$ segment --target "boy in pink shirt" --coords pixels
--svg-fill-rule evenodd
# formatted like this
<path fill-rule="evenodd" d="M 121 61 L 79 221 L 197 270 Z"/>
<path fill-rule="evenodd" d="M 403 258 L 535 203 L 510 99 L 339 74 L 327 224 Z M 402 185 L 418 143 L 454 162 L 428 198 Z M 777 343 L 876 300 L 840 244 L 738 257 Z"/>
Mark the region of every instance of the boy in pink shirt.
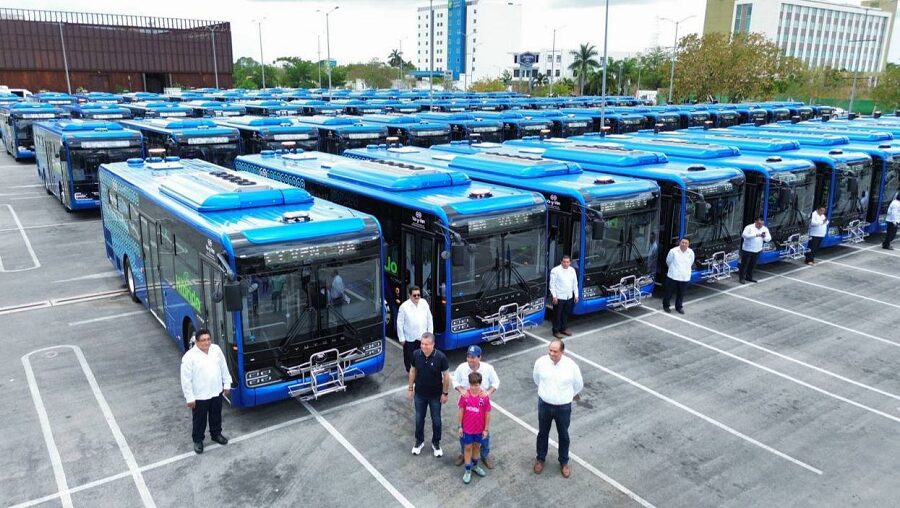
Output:
<path fill-rule="evenodd" d="M 479 465 L 481 441 L 489 434 L 491 404 L 488 395 L 481 390 L 482 375 L 477 372 L 471 372 L 468 377 L 470 388 L 459 398 L 459 436 L 463 439 L 465 468 L 463 478 L 464 484 L 469 484 L 471 480 L 471 473 L 473 472 L 482 477 L 486 476 L 486 471 Z"/>

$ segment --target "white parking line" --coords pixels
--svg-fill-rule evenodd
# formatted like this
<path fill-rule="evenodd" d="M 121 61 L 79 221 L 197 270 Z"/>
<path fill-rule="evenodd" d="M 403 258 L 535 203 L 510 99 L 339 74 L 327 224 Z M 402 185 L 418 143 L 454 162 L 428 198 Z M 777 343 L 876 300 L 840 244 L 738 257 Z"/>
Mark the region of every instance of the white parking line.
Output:
<path fill-rule="evenodd" d="M 776 305 L 733 293 L 727 293 L 724 291 L 713 288 L 708 288 L 722 294 L 726 294 L 731 297 L 741 299 L 747 301 L 806 319 L 833 327 L 887 344 L 900 348 L 900 343 L 845 326 L 830 322 L 825 320 Z"/>
<path fill-rule="evenodd" d="M 11 216 L 16 224 L 18 230 L 19 230 L 26 247 L 33 261 L 33 266 L 25 268 L 8 270 L 4 268 L 1 258 L 0 260 L 0 272 L 6 272 L 10 273 L 15 272 L 21 272 L 36 269 L 41 267 L 41 263 L 37 257 L 19 218 L 10 204 L 5 204 L 1 206 L 7 207 Z"/>
<path fill-rule="evenodd" d="M 415 506 L 381 474 L 351 443 L 316 410 L 307 401 L 301 401 L 301 404 L 311 413 L 318 423 L 324 427 L 362 466 L 403 506 L 408 508 L 412 508 Z"/>
<path fill-rule="evenodd" d="M 769 274 L 775 277 L 779 277 L 796 282 L 843 294 L 847 296 L 853 297 L 900 309 L 900 305 L 873 298 L 844 290 L 808 281 L 764 270 L 756 269 L 760 272 Z"/>
<path fill-rule="evenodd" d="M 755 362 L 703 342 L 646 321 L 640 318 L 629 318 L 635 321 L 678 338 L 713 351 L 772 374 L 830 397 L 891 420 L 900 424 L 900 418 L 894 416 L 813 385 L 796 378 Z M 811 369 L 834 378 L 900 401 L 900 396 L 879 389 L 853 380 L 769 349 L 701 325 L 665 313 L 666 316 L 773 355 L 786 360 Z"/>
<path fill-rule="evenodd" d="M 900 276 L 869 269 L 837 262 L 833 262 L 833 264 L 847 268 L 874 274 L 885 277 L 896 279 L 900 279 Z"/>
<path fill-rule="evenodd" d="M 78 326 L 92 323 L 99 322 L 116 319 L 133 315 L 141 314 L 145 314 L 147 312 L 144 310 L 138 310 L 136 311 L 132 311 L 101 317 L 78 321 L 68 323 L 68 326 Z"/>
<path fill-rule="evenodd" d="M 673 399 L 658 392 L 642 384 L 573 352 L 567 351 L 567 355 L 578 360 L 666 402 L 730 434 L 766 451 L 816 474 L 821 475 L 822 471 L 810 465 L 738 431 Z M 537 339 L 549 343 L 549 341 L 525 332 Z"/>
<path fill-rule="evenodd" d="M 650 503 L 614 479 L 610 477 L 577 455 L 570 452 L 570 459 L 574 461 L 602 480 L 610 485 L 644 507 L 651 508 L 655 506 Z M 491 407 L 509 418 L 520 426 L 526 429 L 534 435 L 538 435 L 538 430 L 525 422 L 492 400 Z M 552 439 L 547 439 L 550 445 L 558 449 L 558 443 Z"/>
<path fill-rule="evenodd" d="M 874 249 L 870 246 L 871 247 L 862 247 L 855 245 L 850 244 L 845 246 L 855 249 L 864 250 L 869 250 L 873 253 L 885 255 L 892 257 L 900 257 L 900 254 L 896 254 L 895 251 L 884 249 Z M 878 244 L 875 246 L 879 247 L 882 245 Z"/>
<path fill-rule="evenodd" d="M 100 219 L 94 220 L 85 220 L 83 219 L 75 221 L 63 223 L 58 223 L 38 225 L 28 226 L 23 227 L 22 230 L 27 230 L 49 228 L 56 227 L 71 226 L 83 224 L 90 224 L 100 222 Z M 4 232 L 15 231 L 21 230 L 18 228 L 7 228 L 5 229 L 0 229 L 0 233 Z"/>
<path fill-rule="evenodd" d="M 98 404 L 111 431 L 131 474 L 145 507 L 152 508 L 156 506 L 130 448 L 89 366 L 81 349 L 74 345 L 58 345 L 32 351 L 21 358 L 38 412 L 48 449 L 52 446 L 51 457 L 55 454 L 57 459 L 52 459 L 55 475 L 58 467 L 62 478 L 62 484 L 57 473 L 57 482 L 60 492 L 68 491 L 58 451 L 52 437 L 52 432 L 45 410 L 41 416 L 43 404 L 33 373 L 29 357 L 33 354 L 61 348 L 67 348 L 72 350 L 76 356 Z M 67 494 L 62 498 L 64 506 L 67 496 L 71 507 L 71 498 Z M 58 465 L 54 460 L 59 460 Z"/>

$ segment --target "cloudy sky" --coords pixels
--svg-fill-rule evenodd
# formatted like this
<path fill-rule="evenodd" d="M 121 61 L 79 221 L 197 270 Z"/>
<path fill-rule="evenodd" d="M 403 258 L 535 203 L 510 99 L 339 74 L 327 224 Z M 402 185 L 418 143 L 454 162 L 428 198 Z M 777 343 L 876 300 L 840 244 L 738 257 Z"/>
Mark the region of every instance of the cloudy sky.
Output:
<path fill-rule="evenodd" d="M 401 45 L 408 60 L 414 57 L 416 6 L 427 5 L 427 0 L 332 0 L 328 2 L 305 0 L 116 0 L 0 0 L 0 6 L 7 7 L 196 18 L 229 21 L 232 25 L 234 57 L 249 56 L 259 59 L 259 39 L 255 20 L 263 18 L 262 35 L 265 60 L 270 61 L 279 56 L 298 56 L 309 59 L 316 58 L 318 36 L 320 36 L 322 58 L 326 52 L 324 16 L 316 11 L 340 7 L 331 17 L 331 56 L 341 63 L 365 61 L 375 58 L 385 60 L 390 51 Z M 655 45 L 671 46 L 674 35 L 673 25 L 658 18 L 680 19 L 694 15 L 680 26 L 680 34 L 702 31 L 705 0 L 611 0 L 609 40 L 609 51 L 618 54 L 624 52 L 634 53 Z M 572 48 L 583 42 L 591 42 L 602 48 L 603 32 L 603 0 L 516 0 L 523 4 L 523 42 L 530 49 L 550 48 L 553 27 L 561 27 L 557 32 L 557 47 Z M 888 61 L 900 62 L 900 28 L 896 28 Z M 857 5 L 859 0 L 843 0 Z"/>

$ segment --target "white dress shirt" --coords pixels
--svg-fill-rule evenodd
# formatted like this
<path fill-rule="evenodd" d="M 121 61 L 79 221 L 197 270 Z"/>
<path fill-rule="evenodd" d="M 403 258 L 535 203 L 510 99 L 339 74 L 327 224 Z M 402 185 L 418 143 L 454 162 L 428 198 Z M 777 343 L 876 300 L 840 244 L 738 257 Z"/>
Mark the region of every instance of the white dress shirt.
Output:
<path fill-rule="evenodd" d="M 481 362 L 477 371 L 482 375 L 481 389 L 486 391 L 492 388 L 498 390 L 500 382 L 494 368 L 486 362 Z M 467 362 L 462 362 L 455 370 L 451 378 L 453 389 L 460 388 L 469 389 L 468 375 L 473 371 Z"/>
<path fill-rule="evenodd" d="M 809 234 L 813 237 L 823 237 L 826 235 L 828 222 L 826 215 L 819 215 L 817 211 L 813 211 L 811 216 Z"/>
<path fill-rule="evenodd" d="M 413 342 L 419 340 L 424 332 L 433 332 L 433 318 L 427 301 L 421 298 L 416 305 L 410 298 L 399 307 L 397 318 L 397 331 L 399 342 Z"/>
<path fill-rule="evenodd" d="M 564 355 L 555 365 L 549 355 L 544 355 L 536 360 L 533 372 L 533 379 L 538 388 L 538 397 L 547 404 L 560 405 L 571 403 L 575 397 L 583 388 L 583 379 L 579 366 L 573 361 Z"/>
<path fill-rule="evenodd" d="M 669 251 L 666 258 L 666 262 L 668 267 L 667 276 L 676 281 L 690 281 L 692 269 L 695 259 L 694 251 L 688 247 L 683 253 L 679 246 L 675 246 Z"/>
<path fill-rule="evenodd" d="M 747 252 L 756 253 L 762 251 L 764 243 L 771 241 L 771 236 L 768 228 L 764 225 L 760 228 L 756 227 L 755 223 L 746 226 L 742 233 L 743 242 L 742 249 Z M 759 237 L 760 233 L 765 235 L 763 237 Z"/>
<path fill-rule="evenodd" d="M 900 199 L 895 198 L 891 202 L 887 210 L 886 222 L 896 224 L 900 223 Z"/>
<path fill-rule="evenodd" d="M 550 271 L 549 289 L 552 296 L 560 300 L 568 300 L 574 297 L 578 290 L 577 283 L 577 273 L 575 269 L 570 266 L 569 268 L 563 268 L 562 265 L 558 265 Z"/>
<path fill-rule="evenodd" d="M 331 287 L 329 293 L 330 300 L 335 300 L 344 297 L 345 286 L 341 276 L 336 274 L 331 281 Z"/>
<path fill-rule="evenodd" d="M 211 344 L 208 353 L 205 353 L 195 345 L 184 354 L 181 364 L 181 384 L 186 403 L 198 400 L 206 400 L 216 397 L 225 389 L 231 387 L 232 379 L 227 367 L 225 356 L 220 348 L 216 344 Z"/>

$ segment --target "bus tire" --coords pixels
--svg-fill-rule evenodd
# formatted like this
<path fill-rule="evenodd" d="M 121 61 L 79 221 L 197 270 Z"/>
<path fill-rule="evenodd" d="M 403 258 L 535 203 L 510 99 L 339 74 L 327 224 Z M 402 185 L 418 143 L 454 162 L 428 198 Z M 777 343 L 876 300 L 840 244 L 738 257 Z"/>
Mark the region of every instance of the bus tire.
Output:
<path fill-rule="evenodd" d="M 186 318 L 183 327 L 183 339 L 184 351 L 186 352 L 190 349 L 193 336 L 195 333 L 195 328 L 192 322 L 189 318 Z"/>
<path fill-rule="evenodd" d="M 124 270 L 126 282 L 126 285 L 129 295 L 134 302 L 140 302 L 140 301 L 136 294 L 136 286 L 130 262 L 126 256 L 123 261 Z"/>

